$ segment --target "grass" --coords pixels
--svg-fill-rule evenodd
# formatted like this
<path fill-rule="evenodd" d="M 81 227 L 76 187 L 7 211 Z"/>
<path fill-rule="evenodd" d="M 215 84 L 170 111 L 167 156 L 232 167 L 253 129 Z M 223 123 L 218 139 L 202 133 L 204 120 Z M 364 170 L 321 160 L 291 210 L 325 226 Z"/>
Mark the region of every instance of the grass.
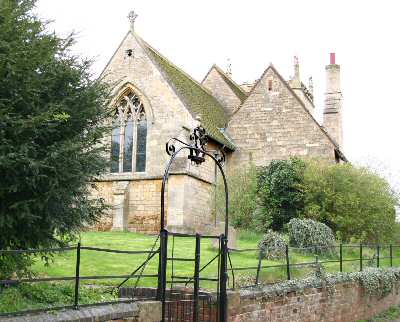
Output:
<path fill-rule="evenodd" d="M 22 284 L 17 287 L 0 290 L 0 311 L 27 308 L 41 307 L 45 304 L 58 305 L 62 303 L 71 304 L 71 290 L 73 286 L 73 282 L 57 283 L 40 283 Z M 81 250 L 80 276 L 109 275 L 127 275 L 134 271 L 146 258 L 147 254 L 121 254 L 101 252 L 90 250 Z M 157 249 L 156 236 L 151 236 L 128 232 L 84 232 L 81 237 L 81 245 L 120 250 L 150 250 L 153 246 Z M 36 276 L 45 277 L 75 276 L 76 262 L 76 250 L 54 254 L 50 265 L 45 265 L 43 261 L 37 258 L 33 267 Z M 249 251 L 241 253 L 231 252 L 232 267 L 237 268 L 253 267 L 252 269 L 235 271 L 235 279 L 237 284 L 252 283 L 255 277 L 258 260 L 258 251 Z M 110 298 L 103 290 L 105 286 L 110 287 L 118 285 L 123 279 L 82 280 L 82 302 L 96 302 L 106 300 Z M 173 258 L 194 258 L 195 238 L 169 237 L 168 243 L 169 257 L 172 257 L 172 246 L 174 246 Z M 172 268 L 172 261 L 168 261 L 167 278 L 171 282 L 171 275 L 188 278 L 193 276 L 194 262 L 175 261 Z M 275 282 L 286 279 L 286 267 L 261 269 L 260 282 L 264 283 Z M 257 248 L 258 243 L 262 236 L 256 233 L 243 231 L 238 234 L 237 249 Z M 343 248 L 343 258 L 356 260 L 351 262 L 343 262 L 343 271 L 359 271 L 359 247 L 353 248 Z M 211 259 L 217 255 L 218 250 L 214 248 L 210 239 L 201 239 L 201 267 L 208 263 Z M 291 263 L 315 262 L 315 256 L 291 250 L 289 258 Z M 291 278 L 300 278 L 313 273 L 313 267 L 291 267 Z M 201 277 L 218 277 L 218 262 L 216 260 L 200 273 Z M 374 256 L 376 249 L 364 247 L 363 253 L 364 259 L 363 266 L 376 266 L 376 259 L 370 261 L 366 259 Z M 158 270 L 158 254 L 148 264 L 142 274 L 156 275 Z M 139 280 L 138 286 L 156 287 L 157 283 L 157 277 L 145 277 Z M 31 288 L 30 292 L 44 294 L 46 290 L 54 289 L 54 296 L 51 300 L 45 296 L 28 296 L 24 285 Z M 200 288 L 211 290 L 216 290 L 216 283 L 209 281 L 200 281 Z M 328 263 L 323 265 L 328 272 L 339 272 L 339 263 Z M 287 262 L 283 259 L 274 261 L 263 260 L 261 265 L 283 265 Z M 330 257 L 319 257 L 318 261 L 331 260 L 338 260 L 338 254 Z M 389 248 L 382 248 L 380 252 L 381 257 L 389 256 Z M 389 259 L 380 259 L 380 266 L 389 266 Z M 392 255 L 400 257 L 400 248 L 396 248 Z M 400 267 L 400 259 L 393 259 L 393 264 Z M 131 278 L 126 285 L 134 285 L 136 280 Z M 232 287 L 232 275 L 230 274 L 229 287 Z M 100 287 L 101 293 L 97 289 L 93 289 L 93 285 Z M 177 278 L 173 282 L 177 286 Z"/>
<path fill-rule="evenodd" d="M 42 283 L 22 284 L 17 287 L 11 287 L 0 289 L 0 313 L 21 311 L 26 310 L 42 309 L 44 308 L 49 309 L 62 306 L 74 305 L 74 284 L 67 282 L 52 282 L 50 283 Z M 106 287 L 96 287 L 96 288 L 84 286 L 80 288 L 79 303 L 82 304 L 86 304 L 109 301 L 115 300 L 115 296 L 108 292 Z"/>
<path fill-rule="evenodd" d="M 400 307 L 392 307 L 387 310 L 378 314 L 372 318 L 367 320 L 360 320 L 356 322 L 383 322 L 398 321 L 396 320 L 400 319 Z"/>

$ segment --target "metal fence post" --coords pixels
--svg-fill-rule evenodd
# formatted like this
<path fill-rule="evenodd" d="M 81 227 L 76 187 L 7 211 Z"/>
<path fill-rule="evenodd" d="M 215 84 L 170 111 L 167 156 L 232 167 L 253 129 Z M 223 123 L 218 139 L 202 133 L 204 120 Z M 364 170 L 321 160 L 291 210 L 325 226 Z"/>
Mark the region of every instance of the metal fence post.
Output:
<path fill-rule="evenodd" d="M 166 284 L 166 280 L 167 258 L 167 249 L 168 235 L 168 231 L 163 228 L 160 232 L 160 247 L 159 262 L 158 283 L 157 296 L 157 300 L 162 302 L 162 321 L 166 320 L 165 319 L 165 304 Z"/>
<path fill-rule="evenodd" d="M 392 248 L 392 244 L 390 244 L 390 265 L 392 268 L 393 264 L 393 257 Z"/>
<path fill-rule="evenodd" d="M 76 267 L 75 282 L 74 301 L 74 308 L 77 309 L 79 308 L 79 292 L 80 274 L 80 258 L 81 244 L 82 243 L 78 242 L 76 256 Z"/>
<path fill-rule="evenodd" d="M 257 269 L 256 276 L 256 280 L 255 284 L 258 285 L 259 283 L 259 277 L 261 268 L 262 258 L 262 252 L 261 249 L 259 252 L 259 256 Z"/>
<path fill-rule="evenodd" d="M 193 322 L 198 322 L 199 320 L 199 281 L 200 259 L 200 235 L 196 232 L 196 236 L 195 257 L 194 278 L 193 310 Z"/>
<path fill-rule="evenodd" d="M 219 302 L 220 300 L 219 307 L 219 321 L 222 322 L 226 322 L 227 320 L 227 289 L 226 291 L 227 283 L 227 241 L 226 237 L 223 233 L 222 235 L 221 242 L 221 250 L 220 273 L 220 291 Z"/>
<path fill-rule="evenodd" d="M 342 243 L 340 243 L 339 252 L 340 250 L 339 254 L 340 262 L 340 272 L 343 272 L 343 256 L 342 247 Z"/>
<path fill-rule="evenodd" d="M 289 253 L 289 247 L 286 243 L 285 251 L 286 259 L 286 266 L 287 276 L 287 280 L 290 280 L 291 278 L 290 274 L 290 270 Z"/>
<path fill-rule="evenodd" d="M 363 248 L 361 243 L 359 247 L 360 251 L 360 271 L 364 270 L 363 269 Z"/>
<path fill-rule="evenodd" d="M 377 248 L 377 266 L 379 269 L 380 265 L 380 246 L 378 243 Z"/>

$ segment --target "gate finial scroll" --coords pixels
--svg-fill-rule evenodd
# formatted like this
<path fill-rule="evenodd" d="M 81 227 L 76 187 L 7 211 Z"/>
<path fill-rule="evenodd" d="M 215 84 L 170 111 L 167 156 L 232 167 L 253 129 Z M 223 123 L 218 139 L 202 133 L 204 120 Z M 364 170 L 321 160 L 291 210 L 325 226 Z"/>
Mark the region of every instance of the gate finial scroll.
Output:
<path fill-rule="evenodd" d="M 221 150 L 207 150 L 208 138 L 207 133 L 205 129 L 199 121 L 198 125 L 195 127 L 189 137 L 190 140 L 190 144 L 183 141 L 177 138 L 171 138 L 166 144 L 166 153 L 172 157 L 176 153 L 176 149 L 175 145 L 177 142 L 189 149 L 188 159 L 192 161 L 194 164 L 198 165 L 202 164 L 205 160 L 205 156 L 209 153 L 213 153 L 213 159 L 223 167 L 225 160 L 225 153 Z M 198 117 L 197 120 L 201 120 Z"/>

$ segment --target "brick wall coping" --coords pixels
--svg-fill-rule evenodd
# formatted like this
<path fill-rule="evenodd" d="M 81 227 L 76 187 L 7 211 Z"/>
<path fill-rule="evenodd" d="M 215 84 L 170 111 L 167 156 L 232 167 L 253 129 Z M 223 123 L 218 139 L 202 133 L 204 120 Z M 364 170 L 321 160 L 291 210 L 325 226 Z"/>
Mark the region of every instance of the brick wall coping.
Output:
<path fill-rule="evenodd" d="M 54 322 L 86 322 L 97 321 L 95 322 L 108 321 L 117 319 L 134 318 L 139 322 L 144 321 L 159 321 L 161 318 L 161 303 L 157 301 L 148 301 L 144 302 L 122 303 L 88 307 L 83 307 L 78 310 L 71 309 L 49 313 L 44 313 L 28 315 L 0 318 L 0 322 L 45 322 L 49 321 Z"/>
<path fill-rule="evenodd" d="M 324 281 L 320 279 L 313 277 L 308 277 L 308 278 L 293 280 L 285 281 L 268 285 L 263 285 L 240 289 L 236 291 L 230 291 L 231 294 L 237 293 L 242 298 L 246 298 L 250 299 L 258 297 L 272 298 L 282 296 L 289 296 L 293 293 L 299 292 L 307 294 L 309 292 L 314 289 L 323 289 L 326 285 L 324 287 Z M 357 281 L 351 276 L 355 273 L 346 273 L 342 274 L 333 275 L 329 279 L 332 286 L 340 285 L 344 287 L 351 287 Z"/>

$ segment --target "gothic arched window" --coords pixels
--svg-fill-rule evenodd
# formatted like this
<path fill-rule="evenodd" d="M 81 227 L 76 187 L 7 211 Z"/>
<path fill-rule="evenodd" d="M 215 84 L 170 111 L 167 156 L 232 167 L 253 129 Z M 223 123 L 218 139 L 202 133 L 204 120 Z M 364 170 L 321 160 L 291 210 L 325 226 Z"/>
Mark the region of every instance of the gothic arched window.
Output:
<path fill-rule="evenodd" d="M 145 111 L 142 103 L 137 95 L 131 91 L 123 94 L 116 104 L 111 143 L 111 172 L 132 172 L 133 170 L 137 172 L 144 172 L 146 163 L 146 149 L 147 127 L 147 123 Z"/>

